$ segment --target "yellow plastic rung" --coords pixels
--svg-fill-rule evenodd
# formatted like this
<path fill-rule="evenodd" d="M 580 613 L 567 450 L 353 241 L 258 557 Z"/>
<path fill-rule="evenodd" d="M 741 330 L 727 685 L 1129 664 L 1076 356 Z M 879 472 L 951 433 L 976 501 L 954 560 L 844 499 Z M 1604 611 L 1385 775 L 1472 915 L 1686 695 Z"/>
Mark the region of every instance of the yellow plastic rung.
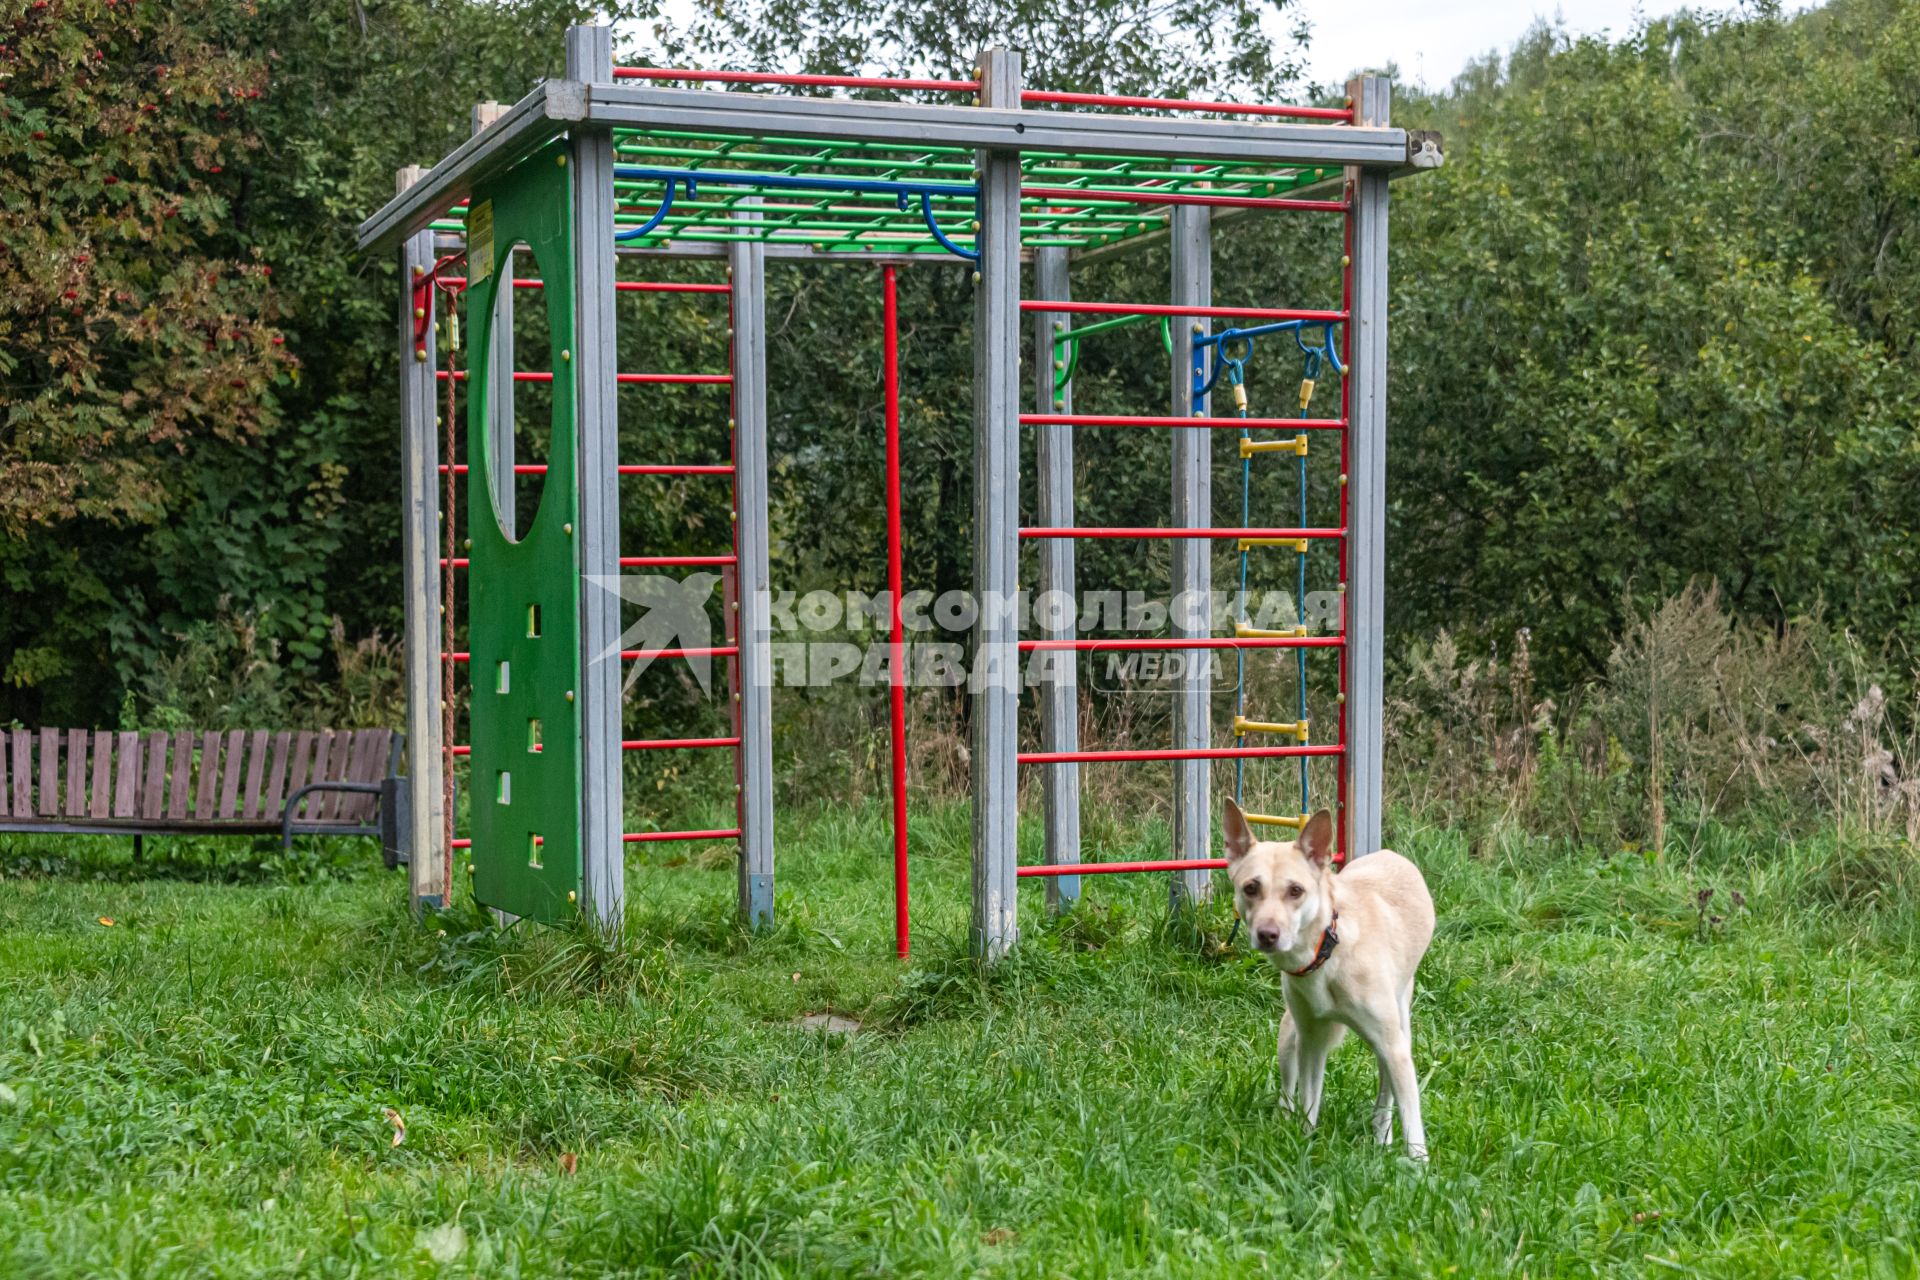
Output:
<path fill-rule="evenodd" d="M 1236 715 L 1233 724 L 1234 736 L 1243 736 L 1250 733 L 1260 733 L 1288 735 L 1303 743 L 1308 741 L 1310 722 L 1305 719 L 1295 722 L 1265 722 L 1252 720 Z"/>
<path fill-rule="evenodd" d="M 1309 539 L 1303 539 L 1256 537 L 1238 539 L 1238 550 L 1245 551 L 1255 547 L 1290 547 L 1299 554 L 1307 554 L 1309 547 Z"/>
<path fill-rule="evenodd" d="M 1288 629 L 1269 629 L 1257 628 L 1241 622 L 1236 622 L 1234 635 L 1238 638 L 1287 638 L 1304 637 L 1309 634 L 1308 628 L 1303 625 Z"/>
<path fill-rule="evenodd" d="M 1301 831 L 1309 820 L 1309 815 L 1302 814 L 1297 816 L 1269 815 L 1248 812 L 1242 815 L 1250 825 L 1285 827 Z"/>
<path fill-rule="evenodd" d="M 1308 454 L 1308 436 L 1301 434 L 1290 440 L 1256 441 L 1249 439 L 1239 440 L 1239 456 L 1244 459 L 1260 453 L 1292 453 L 1305 458 Z"/>

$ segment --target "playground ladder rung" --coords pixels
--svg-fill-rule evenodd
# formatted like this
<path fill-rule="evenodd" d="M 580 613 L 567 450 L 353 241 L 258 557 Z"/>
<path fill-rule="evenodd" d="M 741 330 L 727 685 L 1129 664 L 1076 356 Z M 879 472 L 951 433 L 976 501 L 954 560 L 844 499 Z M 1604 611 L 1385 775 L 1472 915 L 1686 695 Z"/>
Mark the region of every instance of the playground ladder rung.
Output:
<path fill-rule="evenodd" d="M 738 656 L 739 650 L 736 645 L 715 646 L 682 647 L 647 650 L 621 650 L 620 657 L 624 660 L 635 660 L 641 658 L 673 658 L 711 656 L 731 657 Z M 471 663 L 470 651 L 457 651 L 450 653 L 443 651 L 439 655 L 442 660 L 457 663 Z"/>
<path fill-rule="evenodd" d="M 1017 754 L 1018 764 L 1034 764 L 1127 762 L 1211 759 L 1286 758 L 1342 755 L 1343 747 L 1332 743 L 1281 747 L 1185 748 L 1073 751 L 1055 752 L 1022 752 Z"/>
<path fill-rule="evenodd" d="M 665 749 L 733 748 L 739 746 L 740 738 L 706 738 L 639 740 L 624 740 L 621 745 L 623 750 L 630 751 Z M 472 748 L 470 744 L 456 744 L 450 749 L 453 756 L 470 756 Z"/>
<path fill-rule="evenodd" d="M 730 566 L 737 563 L 736 555 L 720 555 L 622 556 L 618 562 L 621 567 L 719 566 Z M 456 557 L 450 562 L 443 557 L 438 562 L 444 568 L 450 563 L 454 569 L 464 569 L 470 567 L 470 558 Z"/>
<path fill-rule="evenodd" d="M 731 374 L 624 373 L 620 373 L 615 375 L 618 383 L 626 385 L 640 384 L 655 385 L 727 385 L 733 382 Z M 554 376 L 550 371 L 515 370 L 512 376 L 513 382 L 552 383 Z M 451 375 L 456 381 L 465 382 L 469 376 L 469 370 L 453 370 Z M 445 381 L 449 376 L 449 370 L 435 370 L 436 380 Z"/>
<path fill-rule="evenodd" d="M 1197 528 L 1161 527 L 1036 527 L 1020 529 L 1022 538 L 1078 538 L 1201 539 L 1234 540 L 1246 538 L 1275 538 L 1298 539 L 1309 538 L 1336 539 L 1346 537 L 1346 530 L 1337 528 Z"/>
<path fill-rule="evenodd" d="M 1220 869 L 1229 866 L 1227 859 L 1191 859 L 1124 862 L 1045 864 L 1020 866 L 1015 869 L 1017 877 L 1042 877 L 1121 873 L 1177 872 L 1204 869 Z"/>
<path fill-rule="evenodd" d="M 1322 636 L 1250 637 L 1227 637 L 1042 640 L 1024 640 L 1017 644 L 1020 652 L 1073 650 L 1085 652 L 1263 648 L 1334 648 L 1344 645 L 1344 637 Z"/>
<path fill-rule="evenodd" d="M 1314 430 L 1344 430 L 1347 424 L 1345 418 L 1246 418 L 1184 417 L 1168 415 L 1056 414 L 1024 413 L 1019 415 L 1019 424 L 1025 426 L 1084 426 L 1162 428 Z M 1292 450 L 1295 446 L 1290 442 L 1274 442 Z"/>
<path fill-rule="evenodd" d="M 621 556 L 619 560 L 620 567 L 721 566 L 737 565 L 737 556 L 730 554 L 711 555 Z"/>
<path fill-rule="evenodd" d="M 721 839 L 735 839 L 741 835 L 740 828 L 698 830 L 623 833 L 622 838 L 623 843 L 639 843 L 686 840 Z M 452 849 L 469 849 L 473 846 L 471 838 L 458 838 L 450 842 Z"/>
<path fill-rule="evenodd" d="M 616 281 L 613 288 L 618 292 L 673 293 L 731 293 L 730 284 L 635 281 Z M 513 282 L 514 289 L 544 289 L 544 279 L 516 277 Z M 441 275 L 436 278 L 441 283 L 466 287 L 470 285 L 467 278 Z"/>
<path fill-rule="evenodd" d="M 1336 323 L 1348 320 L 1348 311 L 1246 307 L 1088 302 L 1024 299 L 1019 304 L 1021 311 L 1031 312 L 1186 317 L 1235 317 Z"/>
<path fill-rule="evenodd" d="M 628 751 L 683 749 L 737 748 L 740 744 L 740 737 L 728 737 L 634 740 L 622 740 L 622 749 Z"/>
<path fill-rule="evenodd" d="M 616 467 L 616 473 L 622 475 L 720 475 L 733 474 L 737 468 L 730 464 L 621 464 Z M 547 464 L 515 464 L 513 470 L 516 475 L 544 475 L 548 470 Z M 451 469 L 455 474 L 464 475 L 469 472 L 469 464 L 454 464 Z M 439 471 L 444 475 L 449 469 L 448 464 L 440 464 Z"/>

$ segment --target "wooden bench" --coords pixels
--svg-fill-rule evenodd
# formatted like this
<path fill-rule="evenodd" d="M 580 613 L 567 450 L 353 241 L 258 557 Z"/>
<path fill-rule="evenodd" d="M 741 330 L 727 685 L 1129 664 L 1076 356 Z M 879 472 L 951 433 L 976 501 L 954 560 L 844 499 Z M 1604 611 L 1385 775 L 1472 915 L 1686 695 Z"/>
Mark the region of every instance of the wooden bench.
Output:
<path fill-rule="evenodd" d="M 389 729 L 327 731 L 120 732 L 43 729 L 0 730 L 0 832 L 133 835 L 137 854 L 143 834 L 278 834 L 288 849 L 295 834 L 381 836 L 389 867 L 404 860 L 406 781 L 397 772 L 405 735 Z"/>

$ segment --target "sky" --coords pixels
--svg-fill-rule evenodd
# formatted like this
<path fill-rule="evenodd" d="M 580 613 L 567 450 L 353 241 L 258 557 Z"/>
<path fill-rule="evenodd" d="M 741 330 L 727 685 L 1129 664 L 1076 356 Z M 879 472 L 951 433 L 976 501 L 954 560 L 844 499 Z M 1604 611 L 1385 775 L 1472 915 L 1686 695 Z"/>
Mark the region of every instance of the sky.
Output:
<path fill-rule="evenodd" d="M 1311 24 L 1307 77 L 1324 88 L 1342 84 L 1355 69 L 1396 65 L 1401 82 L 1443 90 L 1473 59 L 1490 51 L 1507 52 L 1537 19 L 1558 20 L 1572 34 L 1626 35 L 1643 16 L 1662 16 L 1683 7 L 1711 13 L 1730 13 L 1749 7 L 1743 0 L 1292 0 L 1286 10 L 1284 26 L 1297 16 Z M 683 22 L 698 0 L 665 0 L 666 15 Z M 1783 7 L 1790 12 L 1810 7 L 1817 0 L 1785 0 Z M 1283 23 L 1275 22 L 1271 35 L 1284 37 Z"/>
<path fill-rule="evenodd" d="M 1312 79 L 1323 85 L 1341 84 L 1354 69 L 1397 63 L 1401 80 L 1433 89 L 1444 88 L 1473 58 L 1492 50 L 1507 51 L 1537 18 L 1561 19 L 1573 34 L 1609 33 L 1616 38 L 1631 31 L 1641 16 L 1661 16 L 1683 6 L 1723 14 L 1743 7 L 1732 0 L 1651 0 L 1573 0 L 1567 4 L 1549 0 L 1295 0 L 1288 13 L 1304 17 L 1313 27 L 1307 55 Z M 1806 6 L 1789 2 L 1789 10 Z"/>

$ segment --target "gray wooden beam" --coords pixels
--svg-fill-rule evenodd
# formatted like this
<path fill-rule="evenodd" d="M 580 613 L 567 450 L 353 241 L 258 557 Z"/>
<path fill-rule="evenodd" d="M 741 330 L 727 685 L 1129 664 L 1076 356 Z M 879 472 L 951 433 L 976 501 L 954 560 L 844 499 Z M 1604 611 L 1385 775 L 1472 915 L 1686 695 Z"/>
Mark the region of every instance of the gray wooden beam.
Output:
<path fill-rule="evenodd" d="M 1211 428 L 1172 430 L 1172 527 L 1205 527 L 1213 525 L 1211 497 Z M 1205 206 L 1181 205 L 1172 209 L 1172 300 L 1175 305 L 1211 306 L 1210 210 Z M 1174 542 L 1170 628 L 1176 637 L 1209 636 L 1212 542 L 1198 538 Z M 1173 857 L 1183 860 L 1206 859 L 1210 850 L 1210 760 L 1194 759 L 1173 761 Z M 1176 749 L 1211 748 L 1211 650 L 1181 650 L 1185 670 L 1174 696 L 1173 744 Z M 1181 416 L 1207 416 L 1211 405 L 1193 396 L 1195 368 L 1205 355 L 1194 340 L 1210 330 L 1210 322 L 1203 317 L 1176 317 L 1171 324 L 1170 413 Z M 1170 904 L 1176 909 L 1208 899 L 1212 876 L 1205 870 L 1179 872 L 1170 877 Z"/>
<path fill-rule="evenodd" d="M 1345 607 L 1347 679 L 1346 688 L 1346 812 L 1342 815 L 1348 856 L 1361 856 L 1382 847 L 1383 692 L 1388 327 L 1388 180 L 1386 174 L 1357 169 L 1349 171 L 1353 204 L 1351 332 L 1348 495 L 1349 567 Z M 1384 126 L 1390 111 L 1390 83 L 1385 77 L 1363 76 L 1348 83 L 1360 120 Z"/>
<path fill-rule="evenodd" d="M 572 188 L 576 347 L 569 362 L 576 380 L 577 460 L 579 483 L 578 571 L 582 574 L 580 715 L 582 786 L 582 847 L 585 911 L 602 931 L 613 936 L 623 925 L 625 900 L 622 727 L 623 671 L 618 654 L 622 623 L 620 594 L 601 585 L 619 581 L 619 507 L 614 235 L 613 142 L 607 131 L 584 128 L 573 131 L 570 166 Z M 611 27 L 573 27 L 565 34 L 568 77 L 583 81 L 612 80 Z"/>
<path fill-rule="evenodd" d="M 443 685 L 440 557 L 440 484 L 433 329 L 434 289 L 425 290 L 425 316 L 416 314 L 415 283 L 429 273 L 435 260 L 431 232 L 422 231 L 403 241 L 399 295 L 401 510 L 405 636 L 403 658 L 406 687 L 407 752 L 411 793 L 409 889 L 413 908 L 445 907 L 450 901 L 450 852 L 446 829 L 443 699 L 452 695 Z M 410 166 L 399 171 L 396 185 L 402 192 L 425 177 L 425 169 Z"/>
<path fill-rule="evenodd" d="M 1015 595 L 1018 581 L 1019 508 L 1020 198 L 1020 166 L 1017 152 L 981 149 L 976 155 L 980 188 L 978 207 L 980 258 L 975 278 L 974 347 L 974 591 L 978 613 L 970 684 L 973 858 L 971 950 L 989 962 L 1004 955 L 1017 939 L 1017 720 L 1020 671 Z M 980 56 L 982 110 L 1018 104 L 1021 81 L 1021 56 L 1012 50 L 986 49 Z"/>
<path fill-rule="evenodd" d="M 775 867 L 771 733 L 773 679 L 770 646 L 769 496 L 767 468 L 767 333 L 765 303 L 765 248 L 758 242 L 734 242 L 729 248 L 732 309 L 733 439 L 736 575 L 734 628 L 739 650 L 738 662 L 739 804 L 740 837 L 738 900 L 741 917 L 756 928 L 773 924 Z M 736 217 L 757 220 L 757 196 L 740 201 Z"/>
<path fill-rule="evenodd" d="M 1037 521 L 1040 526 L 1067 527 L 1074 525 L 1074 427 L 1063 425 L 1036 427 Z M 1080 765 L 1072 763 L 1042 764 L 1045 861 L 1056 865 L 1080 861 Z M 1040 654 L 1048 665 L 1040 691 L 1042 746 L 1048 752 L 1078 751 L 1078 654 L 1070 650 Z M 1040 599 L 1065 597 L 1068 609 L 1058 626 L 1040 625 L 1046 639 L 1073 640 L 1077 632 L 1077 601 L 1074 539 L 1046 539 L 1040 548 Z M 1071 383 L 1055 393 L 1055 333 L 1070 326 L 1068 313 L 1033 313 L 1035 412 L 1072 413 Z M 1067 250 L 1050 246 L 1034 252 L 1034 297 L 1047 300 L 1071 301 Z M 1046 876 L 1047 903 L 1052 910 L 1071 908 L 1081 894 L 1080 876 Z"/>

